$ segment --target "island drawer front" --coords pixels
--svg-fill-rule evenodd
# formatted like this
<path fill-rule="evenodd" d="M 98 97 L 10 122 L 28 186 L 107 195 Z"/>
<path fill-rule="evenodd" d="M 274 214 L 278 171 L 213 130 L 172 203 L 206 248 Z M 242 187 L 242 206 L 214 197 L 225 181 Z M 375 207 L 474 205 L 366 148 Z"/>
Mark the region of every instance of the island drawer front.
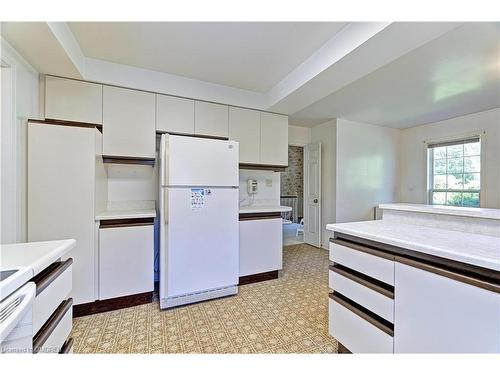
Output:
<path fill-rule="evenodd" d="M 355 270 L 390 285 L 394 286 L 394 261 L 373 255 L 345 246 L 330 242 L 330 260 L 334 262 Z"/>
<path fill-rule="evenodd" d="M 392 299 L 387 296 L 358 283 L 330 269 L 329 272 L 330 288 L 336 291 L 357 303 L 367 309 L 388 321 L 394 324 L 394 299 Z"/>
<path fill-rule="evenodd" d="M 366 320 L 362 318 L 337 302 L 329 298 L 329 333 L 338 341 L 353 353 L 393 353 L 393 346 L 394 342 L 393 337 L 378 328 Z"/>
<path fill-rule="evenodd" d="M 72 306 L 73 302 L 71 298 L 70 299 L 63 301 L 49 319 L 34 337 L 33 342 L 33 349 L 35 353 L 59 353 L 70 335 L 72 328 Z"/>
<path fill-rule="evenodd" d="M 64 299 L 65 300 L 70 295 L 72 288 L 72 258 L 51 267 L 50 272 L 42 273 L 40 278 L 34 278 L 37 288 L 37 294 L 34 301 L 33 310 L 33 333 L 36 334 L 54 312 Z"/>

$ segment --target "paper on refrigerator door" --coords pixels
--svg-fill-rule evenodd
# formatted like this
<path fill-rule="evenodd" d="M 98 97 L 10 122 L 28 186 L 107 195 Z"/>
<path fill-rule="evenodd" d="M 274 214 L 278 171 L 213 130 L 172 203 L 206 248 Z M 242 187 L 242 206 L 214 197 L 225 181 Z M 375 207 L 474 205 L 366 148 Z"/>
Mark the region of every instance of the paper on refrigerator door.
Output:
<path fill-rule="evenodd" d="M 191 190 L 191 209 L 200 209 L 204 207 L 205 199 L 205 189 L 193 188 Z"/>

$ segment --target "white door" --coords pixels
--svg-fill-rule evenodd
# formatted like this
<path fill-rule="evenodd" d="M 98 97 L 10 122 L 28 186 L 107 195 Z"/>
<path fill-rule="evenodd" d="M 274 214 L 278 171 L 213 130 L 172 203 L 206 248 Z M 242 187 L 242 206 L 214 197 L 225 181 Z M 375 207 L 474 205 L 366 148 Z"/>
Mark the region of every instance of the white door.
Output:
<path fill-rule="evenodd" d="M 308 144 L 304 148 L 304 242 L 317 247 L 321 247 L 321 234 L 322 230 L 321 215 L 321 143 Z"/>
<path fill-rule="evenodd" d="M 238 285 L 239 263 L 238 188 L 168 188 L 166 193 L 168 198 L 164 203 L 164 211 L 167 212 L 166 236 L 165 240 L 167 244 L 165 262 L 161 267 L 166 271 L 162 276 L 167 293 L 167 297 L 172 297 L 219 288 Z"/>
<path fill-rule="evenodd" d="M 216 187 L 239 186 L 238 169 L 238 143 L 233 141 L 226 141 L 193 137 L 175 136 L 169 135 L 166 139 L 165 155 L 163 160 L 168 160 L 168 163 L 164 163 L 167 169 L 163 172 L 165 176 L 166 185 L 171 186 L 207 186 Z"/>

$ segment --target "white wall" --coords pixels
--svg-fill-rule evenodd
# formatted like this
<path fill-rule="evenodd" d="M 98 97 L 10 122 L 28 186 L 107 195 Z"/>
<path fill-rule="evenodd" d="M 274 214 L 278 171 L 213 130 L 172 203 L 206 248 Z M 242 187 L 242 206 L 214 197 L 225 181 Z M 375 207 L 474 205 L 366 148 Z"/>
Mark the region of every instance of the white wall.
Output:
<path fill-rule="evenodd" d="M 335 201 L 336 191 L 336 150 L 337 146 L 336 135 L 336 120 L 332 120 L 316 126 L 311 129 L 311 143 L 320 142 L 322 146 L 321 173 L 322 175 L 321 190 L 321 217 L 322 237 L 321 241 L 324 248 L 328 248 L 331 232 L 326 230 L 326 225 L 335 222 L 336 212 L 336 205 Z"/>
<path fill-rule="evenodd" d="M 158 196 L 158 182 L 157 167 L 156 162 L 155 167 L 144 165 L 106 164 L 108 180 L 108 201 L 111 202 L 149 201 L 156 200 Z"/>
<path fill-rule="evenodd" d="M 400 130 L 361 123 L 345 120 L 337 119 L 336 192 L 336 222 L 344 222 L 368 220 L 373 219 L 373 208 L 381 203 L 394 202 L 399 201 L 399 174 Z"/>
<path fill-rule="evenodd" d="M 258 183 L 258 192 L 255 196 L 253 204 L 258 205 L 280 205 L 280 173 L 271 171 L 247 170 L 240 169 L 239 174 L 239 191 L 240 205 L 248 205 L 250 201 L 247 192 L 247 179 L 256 179 Z"/>
<path fill-rule="evenodd" d="M 0 243 L 22 242 L 27 240 L 27 118 L 39 118 L 40 114 L 39 97 L 39 73 L 32 67 L 2 38 L 1 43 L 1 53 L 2 65 L 7 64 L 9 68 L 2 68 L 2 74 L 0 78 L 2 87 L 2 112 L 1 145 L 1 228 Z"/>
<path fill-rule="evenodd" d="M 289 125 L 288 136 L 288 144 L 292 146 L 304 146 L 311 142 L 311 129 L 309 128 L 295 126 Z"/>
<path fill-rule="evenodd" d="M 425 141 L 452 139 L 463 135 L 482 134 L 482 161 L 481 170 L 482 174 L 481 207 L 500 208 L 500 108 L 490 110 L 406 129 L 402 130 L 401 173 L 401 201 L 413 203 L 427 203 L 427 159 Z"/>

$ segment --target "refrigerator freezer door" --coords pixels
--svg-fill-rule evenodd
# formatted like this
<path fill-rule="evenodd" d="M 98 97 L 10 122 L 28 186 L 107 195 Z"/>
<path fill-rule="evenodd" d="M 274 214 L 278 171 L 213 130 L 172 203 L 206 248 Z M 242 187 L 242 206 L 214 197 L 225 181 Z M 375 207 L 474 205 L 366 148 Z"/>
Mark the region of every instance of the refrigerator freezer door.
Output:
<path fill-rule="evenodd" d="M 238 196 L 238 189 L 232 188 L 169 188 L 167 194 L 169 202 L 167 232 L 167 245 L 165 263 L 161 265 L 168 271 L 161 277 L 166 277 L 166 293 L 169 298 L 238 284 L 239 268 Z"/>
<path fill-rule="evenodd" d="M 170 135 L 166 137 L 165 155 L 162 157 L 168 162 L 163 164 L 166 169 L 162 171 L 165 175 L 165 185 L 170 186 L 213 186 L 215 187 L 238 186 L 239 182 L 238 171 L 238 143 L 233 141 L 227 141 L 192 137 L 174 136 Z"/>

